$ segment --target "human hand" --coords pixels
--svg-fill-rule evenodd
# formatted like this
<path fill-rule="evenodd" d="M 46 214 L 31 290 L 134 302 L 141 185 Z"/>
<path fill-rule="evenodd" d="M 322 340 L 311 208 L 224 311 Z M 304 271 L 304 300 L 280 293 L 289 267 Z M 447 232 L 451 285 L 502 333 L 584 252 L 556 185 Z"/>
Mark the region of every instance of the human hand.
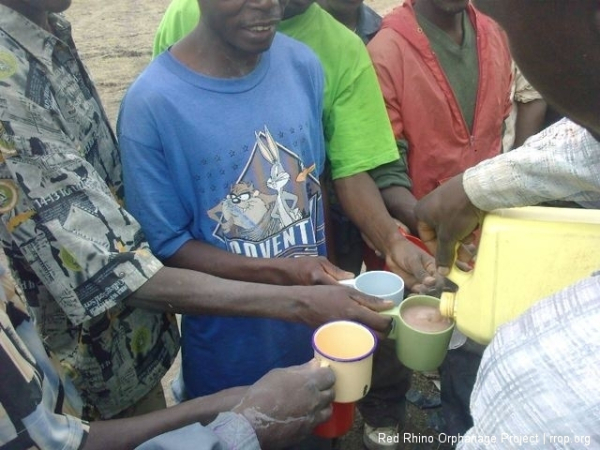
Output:
<path fill-rule="evenodd" d="M 337 285 L 340 280 L 349 279 L 354 277 L 353 273 L 342 270 L 324 257 L 312 257 L 290 258 L 281 260 L 282 264 L 286 269 L 288 276 L 288 284 L 308 286 L 317 285 Z"/>
<path fill-rule="evenodd" d="M 414 292 L 420 292 L 426 289 L 430 289 L 437 284 L 435 262 L 433 257 L 425 251 L 399 234 L 389 247 L 385 260 L 388 270 L 400 275 L 403 279 L 407 288 Z"/>
<path fill-rule="evenodd" d="M 366 245 L 379 257 L 383 257 L 382 253 L 377 249 L 368 237 L 367 235 L 361 232 L 361 236 Z M 397 227 L 405 233 L 409 234 L 410 230 L 407 226 L 397 219 L 393 218 L 394 221 Z"/>
<path fill-rule="evenodd" d="M 477 246 L 473 243 L 475 240 L 475 233 L 472 233 L 456 246 L 456 256 L 455 265 L 463 271 L 467 272 L 472 270 L 477 252 Z M 418 224 L 420 236 L 426 236 L 427 242 L 423 239 L 419 240 L 424 244 L 429 254 L 435 255 L 437 251 L 438 243 L 435 232 L 436 231 L 424 222 L 419 222 Z"/>
<path fill-rule="evenodd" d="M 484 213 L 474 206 L 470 201 L 464 190 L 462 180 L 462 173 L 452 178 L 418 201 L 415 207 L 415 215 L 418 220 L 418 230 L 420 237 L 423 241 L 434 254 L 439 273 L 444 276 L 448 274 L 456 256 L 457 243 L 471 244 L 473 237 L 473 232 L 481 222 Z M 463 261 L 473 257 L 464 252 L 470 247 L 459 248 L 459 259 Z"/>
<path fill-rule="evenodd" d="M 331 416 L 334 397 L 334 388 L 335 376 L 331 368 L 322 368 L 315 359 L 305 364 L 282 369 L 271 370 L 249 388 L 239 404 L 232 411 L 241 414 L 248 420 L 255 430 L 261 449 L 280 449 L 298 441 L 310 434 L 316 425 L 327 420 Z"/>
<path fill-rule="evenodd" d="M 391 309 L 395 304 L 391 301 L 365 294 L 351 287 L 340 285 L 335 286 L 317 286 L 297 288 L 300 300 L 293 314 L 295 319 L 315 328 L 325 323 L 335 320 L 349 320 L 361 323 L 368 327 L 381 338 L 387 337 L 391 327 L 391 318 L 377 313 Z"/>

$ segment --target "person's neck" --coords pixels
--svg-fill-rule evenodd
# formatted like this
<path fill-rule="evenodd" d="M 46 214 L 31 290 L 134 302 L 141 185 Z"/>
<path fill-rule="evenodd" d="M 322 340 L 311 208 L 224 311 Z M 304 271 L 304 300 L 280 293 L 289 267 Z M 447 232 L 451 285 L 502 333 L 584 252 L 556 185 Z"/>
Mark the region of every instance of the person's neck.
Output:
<path fill-rule="evenodd" d="M 464 36 L 463 23 L 462 24 L 464 10 L 457 13 L 445 13 L 428 1 L 421 0 L 416 2 L 414 7 L 416 11 L 440 29 L 448 34 L 457 44 L 462 44 Z"/>
<path fill-rule="evenodd" d="M 251 55 L 242 55 L 236 54 L 230 48 L 222 50 L 217 49 L 207 40 L 202 37 L 202 28 L 196 27 L 192 32 L 172 47 L 171 54 L 190 69 L 194 71 L 210 77 L 227 79 L 238 78 L 245 76 L 254 70 L 259 63 L 261 54 Z"/>
<path fill-rule="evenodd" d="M 327 7 L 327 1 L 319 1 L 318 3 L 339 22 L 341 23 L 351 30 L 356 31 L 359 21 L 359 14 L 360 8 L 340 10 L 331 9 Z"/>
<path fill-rule="evenodd" d="M 2 4 L 14 10 L 24 16 L 32 22 L 47 31 L 52 33 L 52 30 L 49 24 L 48 17 L 49 14 L 47 10 L 42 10 L 38 8 L 35 8 L 21 0 L 0 0 L 0 4 Z"/>

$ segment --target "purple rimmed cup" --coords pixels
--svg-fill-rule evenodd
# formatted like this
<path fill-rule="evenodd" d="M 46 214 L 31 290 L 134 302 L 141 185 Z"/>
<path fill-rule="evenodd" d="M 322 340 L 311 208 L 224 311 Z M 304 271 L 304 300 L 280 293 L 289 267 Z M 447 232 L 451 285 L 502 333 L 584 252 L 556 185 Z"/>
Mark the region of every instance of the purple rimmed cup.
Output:
<path fill-rule="evenodd" d="M 335 386 L 335 403 L 352 403 L 364 397 L 370 389 L 371 382 L 373 354 L 377 345 L 377 337 L 368 327 L 356 322 L 344 320 L 340 320 L 327 323 L 321 326 L 313 333 L 312 342 L 315 358 L 320 361 L 321 365 L 331 367 L 336 377 Z"/>

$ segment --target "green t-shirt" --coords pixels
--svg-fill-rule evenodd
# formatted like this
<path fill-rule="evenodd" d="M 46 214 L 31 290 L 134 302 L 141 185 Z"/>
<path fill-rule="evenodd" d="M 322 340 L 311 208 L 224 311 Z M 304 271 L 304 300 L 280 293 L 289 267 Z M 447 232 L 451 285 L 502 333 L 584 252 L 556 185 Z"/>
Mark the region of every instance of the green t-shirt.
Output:
<path fill-rule="evenodd" d="M 398 151 L 376 75 L 368 53 L 361 39 L 336 20 L 315 3 L 303 13 L 280 23 L 279 31 L 306 44 L 317 54 L 324 68 L 326 82 L 324 104 L 324 127 L 327 152 L 333 179 L 346 177 L 375 168 L 398 159 Z M 197 0 L 173 0 L 160 23 L 154 42 L 154 57 L 192 30 L 198 23 L 199 13 Z"/>

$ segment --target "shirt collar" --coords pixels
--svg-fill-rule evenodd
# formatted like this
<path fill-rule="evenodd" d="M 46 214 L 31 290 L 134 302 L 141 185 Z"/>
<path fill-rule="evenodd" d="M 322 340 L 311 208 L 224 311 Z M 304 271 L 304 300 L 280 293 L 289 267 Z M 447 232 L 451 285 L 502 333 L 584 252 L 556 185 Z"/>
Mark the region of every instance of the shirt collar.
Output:
<path fill-rule="evenodd" d="M 68 21 L 61 16 L 54 14 L 50 14 L 49 19 L 50 25 L 55 30 L 56 36 L 48 32 L 31 21 L 19 13 L 10 8 L 0 4 L 0 29 L 7 34 L 29 53 L 45 65 L 48 69 L 52 70 L 52 56 L 55 47 L 59 41 L 63 41 L 67 46 L 71 41 L 71 27 Z"/>

